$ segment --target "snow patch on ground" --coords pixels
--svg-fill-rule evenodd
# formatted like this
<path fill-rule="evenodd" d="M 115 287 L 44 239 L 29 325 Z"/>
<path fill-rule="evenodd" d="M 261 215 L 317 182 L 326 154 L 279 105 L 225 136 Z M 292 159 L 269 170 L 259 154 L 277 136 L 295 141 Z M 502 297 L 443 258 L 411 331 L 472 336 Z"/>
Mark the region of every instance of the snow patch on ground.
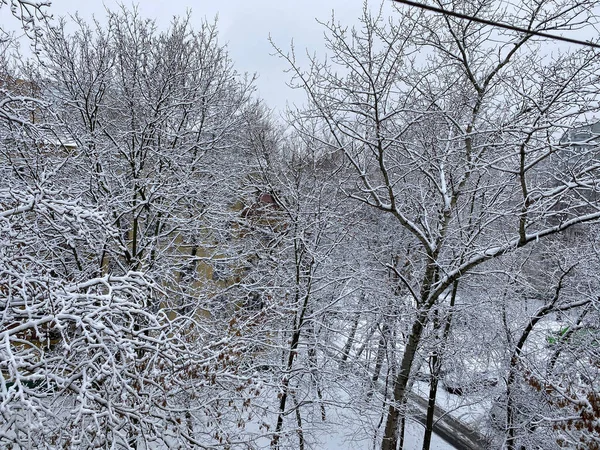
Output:
<path fill-rule="evenodd" d="M 357 440 L 357 435 L 350 429 L 346 429 L 341 425 L 331 429 L 329 436 L 322 436 L 322 450 L 336 450 L 340 449 L 355 450 L 375 450 L 379 448 L 380 444 L 379 440 L 374 441 L 372 437 L 367 437 L 363 440 Z M 412 421 L 407 423 L 405 435 L 405 441 L 404 450 L 420 450 L 422 447 L 424 427 L 418 423 Z M 453 450 L 455 448 L 435 435 L 432 437 L 431 450 Z"/>

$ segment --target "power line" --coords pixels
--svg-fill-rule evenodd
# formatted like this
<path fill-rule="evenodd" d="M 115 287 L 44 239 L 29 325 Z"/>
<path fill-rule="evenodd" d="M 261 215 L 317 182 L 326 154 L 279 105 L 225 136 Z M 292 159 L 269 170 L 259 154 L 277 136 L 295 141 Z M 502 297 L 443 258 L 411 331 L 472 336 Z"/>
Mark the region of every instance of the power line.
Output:
<path fill-rule="evenodd" d="M 395 2 L 442 14 L 488 25 L 509 30 L 528 34 L 528 35 L 544 37 L 554 40 L 561 41 L 593 48 L 600 49 L 600 44 L 596 44 L 591 42 L 579 40 L 552 34 L 526 29 L 503 23 L 497 22 L 444 9 L 408 0 L 394 0 Z"/>

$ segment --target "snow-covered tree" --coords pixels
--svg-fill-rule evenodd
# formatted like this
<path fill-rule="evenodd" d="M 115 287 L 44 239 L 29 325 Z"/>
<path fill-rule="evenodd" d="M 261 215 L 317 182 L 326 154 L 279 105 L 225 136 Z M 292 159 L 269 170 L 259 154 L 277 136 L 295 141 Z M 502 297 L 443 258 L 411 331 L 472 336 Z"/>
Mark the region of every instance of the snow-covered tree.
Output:
<path fill-rule="evenodd" d="M 207 25 L 199 32 L 192 32 L 186 20 L 174 24 L 170 32 L 160 34 L 136 15 L 125 10 L 111 15 L 108 28 L 92 30 L 84 24 L 72 38 L 65 37 L 62 24 L 39 35 L 41 64 L 2 75 L 0 114 L 2 131 L 0 170 L 4 179 L 0 190 L 0 337 L 1 403 L 0 446 L 11 448 L 35 448 L 119 446 L 125 448 L 213 445 L 250 441 L 243 428 L 251 397 L 258 395 L 251 374 L 240 369 L 247 349 L 231 316 L 240 300 L 222 295 L 236 279 L 227 279 L 218 291 L 213 262 L 227 253 L 236 255 L 232 265 L 239 266 L 250 250 L 231 221 L 241 216 L 235 208 L 243 175 L 246 129 L 260 110 L 250 99 L 251 84 L 238 80 L 224 49 L 217 44 L 215 26 Z"/>
<path fill-rule="evenodd" d="M 309 68 L 303 71 L 291 53 L 279 52 L 291 64 L 295 84 L 307 92 L 308 106 L 297 113 L 296 127 L 319 117 L 330 135 L 327 145 L 344 153 L 346 162 L 354 171 L 353 179 L 343 180 L 348 196 L 394 218 L 418 249 L 409 257 L 413 278 L 399 280 L 411 293 L 417 306 L 394 385 L 381 446 L 384 450 L 397 448 L 400 421 L 421 341 L 436 310 L 451 296 L 447 295 L 454 283 L 489 261 L 579 224 L 600 219 L 600 207 L 587 192 L 598 190 L 598 155 L 592 147 L 565 147 L 559 139 L 570 126 L 597 112 L 597 74 L 599 59 L 596 51 L 580 48 L 551 58 L 539 55 L 538 49 L 544 42 L 530 34 L 502 31 L 467 20 L 407 8 L 397 10 L 389 20 L 381 10 L 371 13 L 366 7 L 359 29 L 348 28 L 333 21 L 326 25 L 326 43 L 331 54 L 327 61 L 311 59 Z M 545 1 L 517 7 L 509 2 L 466 2 L 451 6 L 458 11 L 546 32 L 584 28 L 588 24 L 592 2 Z"/>

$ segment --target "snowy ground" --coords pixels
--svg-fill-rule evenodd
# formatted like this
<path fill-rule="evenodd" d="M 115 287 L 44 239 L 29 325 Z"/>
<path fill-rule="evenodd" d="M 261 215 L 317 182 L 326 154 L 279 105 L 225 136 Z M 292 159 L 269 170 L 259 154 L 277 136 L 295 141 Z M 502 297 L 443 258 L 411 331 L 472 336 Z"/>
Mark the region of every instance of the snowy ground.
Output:
<path fill-rule="evenodd" d="M 349 433 L 348 430 L 337 429 L 333 431 L 323 442 L 322 450 L 376 450 L 379 446 L 379 442 L 374 444 L 372 440 L 366 440 L 362 442 L 358 442 L 351 437 L 353 433 Z M 413 422 L 409 422 L 406 429 L 404 450 L 420 450 L 422 446 L 424 428 L 420 424 Z M 456 448 L 434 435 L 432 439 L 431 450 L 452 450 Z"/>
<path fill-rule="evenodd" d="M 334 419 L 321 424 L 320 430 L 305 430 L 306 449 L 315 450 L 376 450 L 380 448 L 380 438 L 375 439 L 364 429 L 357 425 L 361 418 L 357 417 L 348 417 L 348 411 L 344 411 L 346 422 L 340 417 L 336 420 L 330 409 L 330 418 Z M 404 450 L 421 450 L 422 446 L 424 428 L 420 423 L 409 421 L 406 428 Z M 431 450 L 454 450 L 455 447 L 447 443 L 435 434 L 432 438 Z M 266 450 L 270 448 L 270 440 L 265 437 L 255 442 L 258 448 Z M 282 443 L 284 448 L 293 450 L 297 444 L 297 438 L 291 436 L 291 440 Z M 247 424 L 246 429 L 256 431 L 255 424 Z"/>

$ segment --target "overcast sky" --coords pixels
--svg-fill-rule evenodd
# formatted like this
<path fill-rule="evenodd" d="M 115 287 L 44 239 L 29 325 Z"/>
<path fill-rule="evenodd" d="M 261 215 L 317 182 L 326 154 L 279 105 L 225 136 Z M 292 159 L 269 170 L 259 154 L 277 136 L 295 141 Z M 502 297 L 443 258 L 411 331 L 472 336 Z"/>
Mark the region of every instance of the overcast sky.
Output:
<path fill-rule="evenodd" d="M 259 78 L 256 84 L 260 96 L 273 108 L 284 109 L 286 101 L 302 103 L 304 98 L 300 92 L 289 89 L 285 84 L 290 75 L 284 73 L 285 62 L 272 55 L 273 49 L 268 41 L 269 33 L 277 45 L 288 49 L 293 38 L 297 53 L 308 49 L 312 52 L 323 53 L 323 28 L 316 20 L 329 21 L 334 10 L 336 20 L 346 24 L 356 23 L 363 7 L 363 0 L 222 0 L 145 0 L 137 2 L 110 0 L 52 0 L 50 11 L 55 17 L 66 16 L 78 12 L 83 18 L 90 19 L 94 16 L 102 21 L 105 16 L 105 8 L 116 9 L 121 2 L 127 6 L 137 4 L 143 17 L 155 19 L 161 29 L 166 28 L 174 16 L 182 16 L 190 9 L 193 23 L 199 24 L 204 17 L 212 21 L 218 14 L 218 26 L 221 42 L 226 43 L 237 71 L 258 74 Z M 7 16 L 0 19 L 0 25 L 6 25 Z M 9 13 L 8 8 L 3 8 L 0 14 L 5 15 Z M 372 4 L 378 6 L 380 0 L 373 0 Z"/>
<path fill-rule="evenodd" d="M 85 19 L 90 19 L 94 16 L 102 22 L 106 16 L 106 9 L 118 9 L 120 2 L 129 7 L 136 3 L 143 17 L 155 20 L 160 29 L 166 29 L 174 16 L 185 15 L 188 10 L 192 12 L 192 22 L 198 29 L 201 20 L 205 18 L 211 21 L 218 16 L 218 26 L 221 43 L 226 44 L 236 68 L 240 72 L 256 73 L 259 77 L 256 83 L 259 96 L 263 98 L 272 109 L 284 110 L 286 103 L 303 103 L 304 97 L 300 91 L 293 91 L 285 85 L 291 76 L 283 72 L 287 67 L 286 63 L 272 54 L 274 50 L 267 40 L 270 34 L 275 43 L 283 49 L 288 49 L 293 38 L 297 54 L 304 55 L 306 48 L 311 53 L 324 54 L 323 27 L 316 21 L 330 21 L 334 11 L 336 21 L 349 25 L 356 24 L 363 8 L 363 0 L 220 0 L 143 0 L 136 2 L 117 0 L 52 0 L 49 10 L 56 18 L 78 13 Z M 0 9 L 0 27 L 15 29 L 18 22 L 10 17 L 9 7 Z M 394 15 L 392 0 L 384 0 L 385 12 Z M 381 0 L 368 0 L 372 8 L 378 8 Z M 578 32 L 576 37 L 586 38 Z"/>

